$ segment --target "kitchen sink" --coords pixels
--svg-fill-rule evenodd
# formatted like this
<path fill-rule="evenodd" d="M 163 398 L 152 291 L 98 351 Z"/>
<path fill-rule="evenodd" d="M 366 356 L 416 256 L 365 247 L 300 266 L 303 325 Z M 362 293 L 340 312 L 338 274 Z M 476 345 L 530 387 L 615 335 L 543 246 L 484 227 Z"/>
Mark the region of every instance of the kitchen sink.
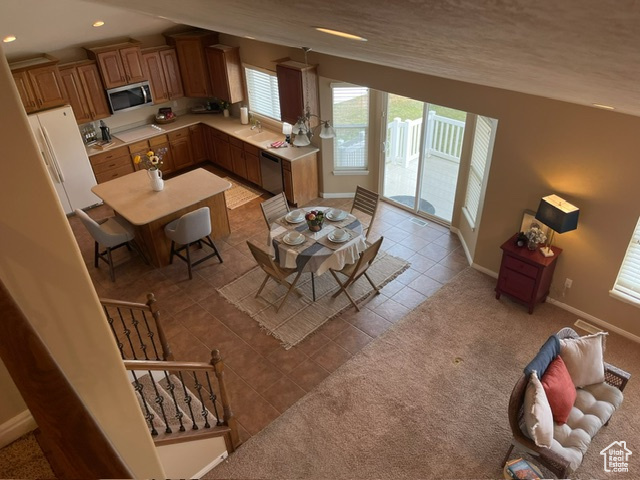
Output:
<path fill-rule="evenodd" d="M 277 141 L 279 139 L 277 134 L 273 132 L 267 131 L 258 132 L 248 136 L 244 137 L 244 139 L 253 142 L 273 141 Z"/>

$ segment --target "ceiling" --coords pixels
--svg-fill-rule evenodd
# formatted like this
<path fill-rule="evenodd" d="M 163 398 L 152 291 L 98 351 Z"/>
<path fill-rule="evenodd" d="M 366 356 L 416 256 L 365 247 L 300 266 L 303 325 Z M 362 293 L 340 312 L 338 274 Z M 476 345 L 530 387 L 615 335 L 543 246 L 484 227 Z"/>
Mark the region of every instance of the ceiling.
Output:
<path fill-rule="evenodd" d="M 315 51 L 442 77 L 522 92 L 585 105 L 600 104 L 613 106 L 619 112 L 640 116 L 640 2 L 633 0 L 408 0 L 401 2 L 374 0 L 324 0 L 320 2 L 277 0 L 3 0 L 0 4 L 0 38 L 13 33 L 19 41 L 2 45 L 8 58 L 84 45 L 105 38 L 124 36 L 139 37 L 163 31 L 177 24 L 187 24 L 240 36 L 250 36 L 265 42 L 298 47 L 309 46 Z M 316 32 L 315 25 L 345 31 L 367 37 L 367 42 L 352 41 Z M 90 27 L 96 19 L 103 19 L 107 24 L 100 28 Z M 132 15 L 131 8 L 140 13 Z"/>

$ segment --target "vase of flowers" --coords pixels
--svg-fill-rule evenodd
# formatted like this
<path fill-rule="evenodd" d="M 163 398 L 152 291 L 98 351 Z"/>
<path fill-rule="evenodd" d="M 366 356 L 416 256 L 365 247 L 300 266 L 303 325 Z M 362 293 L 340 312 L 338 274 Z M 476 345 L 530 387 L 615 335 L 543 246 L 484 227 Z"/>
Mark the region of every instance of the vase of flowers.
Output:
<path fill-rule="evenodd" d="M 547 238 L 545 233 L 536 225 L 532 225 L 530 229 L 525 233 L 528 242 L 527 246 L 529 250 L 535 250 L 539 244 L 545 242 Z"/>
<path fill-rule="evenodd" d="M 146 169 L 150 180 L 152 190 L 157 191 L 163 190 L 164 186 L 164 182 L 162 178 L 162 172 L 159 167 L 163 164 L 162 159 L 167 150 L 166 148 L 157 149 L 157 152 L 150 150 L 143 156 L 137 155 L 134 158 L 134 164 L 139 165 Z"/>
<path fill-rule="evenodd" d="M 317 232 L 321 230 L 323 226 L 324 218 L 324 212 L 319 210 L 313 210 L 308 212 L 305 216 L 309 230 L 313 232 Z"/>

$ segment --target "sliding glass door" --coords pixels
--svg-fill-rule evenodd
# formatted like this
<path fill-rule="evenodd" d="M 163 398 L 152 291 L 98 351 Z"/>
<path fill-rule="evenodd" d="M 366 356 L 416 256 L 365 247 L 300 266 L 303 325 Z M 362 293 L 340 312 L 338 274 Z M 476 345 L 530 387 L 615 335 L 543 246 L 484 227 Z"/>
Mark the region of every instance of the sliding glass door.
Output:
<path fill-rule="evenodd" d="M 418 213 L 436 218 L 446 223 L 451 223 L 454 203 L 466 117 L 466 112 L 430 104 L 393 94 L 387 94 L 386 109 L 386 138 L 384 147 L 383 196 Z"/>

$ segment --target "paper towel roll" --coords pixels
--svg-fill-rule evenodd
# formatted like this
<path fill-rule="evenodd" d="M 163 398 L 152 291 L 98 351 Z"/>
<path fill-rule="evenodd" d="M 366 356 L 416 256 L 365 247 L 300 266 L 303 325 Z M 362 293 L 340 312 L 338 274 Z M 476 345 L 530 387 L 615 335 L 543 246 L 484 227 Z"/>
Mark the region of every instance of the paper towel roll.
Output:
<path fill-rule="evenodd" d="M 249 123 L 248 110 L 248 108 L 246 107 L 241 107 L 240 111 L 241 117 L 241 124 L 243 124 L 245 125 Z"/>

